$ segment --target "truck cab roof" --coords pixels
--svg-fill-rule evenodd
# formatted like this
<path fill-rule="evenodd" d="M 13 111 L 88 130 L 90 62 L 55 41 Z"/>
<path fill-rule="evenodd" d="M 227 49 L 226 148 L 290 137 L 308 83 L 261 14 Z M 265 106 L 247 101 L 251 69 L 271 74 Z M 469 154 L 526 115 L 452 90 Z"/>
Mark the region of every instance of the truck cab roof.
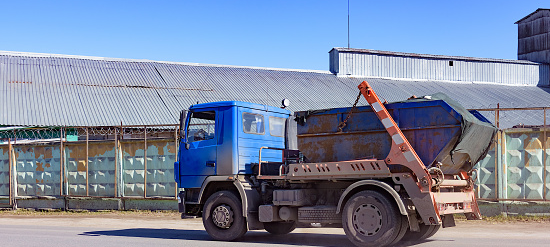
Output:
<path fill-rule="evenodd" d="M 278 113 L 283 114 L 290 114 L 290 111 L 288 110 L 276 107 L 259 104 L 247 102 L 237 101 L 217 101 L 219 102 L 214 102 L 204 103 L 193 105 L 189 108 L 190 111 L 207 108 L 220 107 L 226 107 L 233 106 L 242 107 L 259 110 Z"/>

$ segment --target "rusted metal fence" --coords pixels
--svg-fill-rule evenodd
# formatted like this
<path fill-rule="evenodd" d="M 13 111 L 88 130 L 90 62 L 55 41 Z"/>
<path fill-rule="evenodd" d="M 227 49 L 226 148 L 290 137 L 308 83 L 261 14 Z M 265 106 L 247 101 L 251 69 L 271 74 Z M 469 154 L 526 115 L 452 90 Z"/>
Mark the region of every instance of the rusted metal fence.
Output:
<path fill-rule="evenodd" d="M 85 127 L 57 128 L 36 128 L 14 129 L 0 133 L 0 138 L 9 142 L 0 144 L 0 204 L 5 205 L 13 205 L 15 197 L 51 196 L 55 197 L 64 196 L 107 197 L 116 198 L 127 197 L 156 198 L 175 198 L 177 187 L 174 181 L 173 164 L 176 158 L 178 126 L 170 125 L 150 126 Z"/>

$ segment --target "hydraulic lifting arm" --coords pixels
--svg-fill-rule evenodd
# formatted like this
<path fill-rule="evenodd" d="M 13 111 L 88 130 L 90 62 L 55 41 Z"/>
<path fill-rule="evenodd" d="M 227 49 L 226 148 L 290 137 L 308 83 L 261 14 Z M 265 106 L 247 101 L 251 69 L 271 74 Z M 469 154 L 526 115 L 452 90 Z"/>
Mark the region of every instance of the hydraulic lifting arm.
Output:
<path fill-rule="evenodd" d="M 398 164 L 408 167 L 416 177 L 415 182 L 420 191 L 418 192 L 407 190 L 418 211 L 424 220 L 424 224 L 434 224 L 441 219 L 440 215 L 449 215 L 452 220 L 452 213 L 464 213 L 468 219 L 481 219 L 481 215 L 477 204 L 473 187 L 463 180 L 458 180 L 456 186 L 461 187 L 460 191 L 449 192 L 431 191 L 433 183 L 432 177 L 429 172 L 387 110 L 370 86 L 365 80 L 358 87 L 363 95 L 386 129 L 392 140 L 392 146 L 388 155 L 385 160 L 386 164 Z M 469 175 L 464 173 L 460 176 L 464 179 L 469 179 Z M 453 180 L 449 180 L 446 185 L 454 187 Z M 454 219 L 452 224 L 443 222 L 443 225 L 454 225 Z M 435 211 L 429 209 L 433 206 Z"/>
<path fill-rule="evenodd" d="M 358 87 L 362 94 L 370 105 L 384 126 L 386 130 L 391 137 L 392 141 L 392 146 L 390 151 L 384 162 L 388 164 L 399 164 L 408 167 L 414 174 L 417 178 L 416 182 L 422 193 L 429 193 L 432 186 L 432 180 L 430 174 L 421 160 L 391 116 L 380 100 L 367 82 L 363 81 Z"/>

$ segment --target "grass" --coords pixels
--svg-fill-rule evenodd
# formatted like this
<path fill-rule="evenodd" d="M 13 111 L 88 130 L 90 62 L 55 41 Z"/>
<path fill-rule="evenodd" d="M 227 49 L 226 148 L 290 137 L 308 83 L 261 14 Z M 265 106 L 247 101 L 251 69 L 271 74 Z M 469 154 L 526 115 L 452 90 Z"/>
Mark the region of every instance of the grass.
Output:
<path fill-rule="evenodd" d="M 541 223 L 546 222 L 550 223 L 550 216 L 546 215 L 506 215 L 508 216 L 502 215 L 499 215 L 495 216 L 483 216 L 482 221 L 488 222 L 491 223 L 505 223 L 528 222 L 536 222 Z M 457 222 L 463 222 L 468 221 L 464 215 L 462 214 L 455 214 L 454 217 Z"/>
<path fill-rule="evenodd" d="M 550 223 L 550 216 L 545 215 L 541 216 L 535 215 L 510 215 L 506 216 L 502 215 L 496 215 L 498 216 L 484 217 L 483 220 L 485 221 L 495 223 L 516 222 L 531 222 L 546 223 Z"/>

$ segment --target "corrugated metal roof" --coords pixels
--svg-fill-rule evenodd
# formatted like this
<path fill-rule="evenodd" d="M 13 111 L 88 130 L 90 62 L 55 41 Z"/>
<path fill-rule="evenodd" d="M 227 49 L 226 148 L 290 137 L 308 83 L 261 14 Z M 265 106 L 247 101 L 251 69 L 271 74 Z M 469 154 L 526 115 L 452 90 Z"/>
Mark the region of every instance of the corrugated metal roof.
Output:
<path fill-rule="evenodd" d="M 133 60 L 88 58 L 75 56 L 39 55 L 20 53 L 0 53 L 0 96 L 4 100 L 0 110 L 0 125 L 11 126 L 87 126 L 136 125 L 177 124 L 179 112 L 198 102 L 229 101 L 235 100 L 277 106 L 284 97 L 292 100 L 289 109 L 293 111 L 351 106 L 358 94 L 357 85 L 366 78 L 338 77 L 326 71 L 308 71 L 261 68 L 175 63 Z M 380 97 L 390 101 L 402 101 L 413 95 L 419 96 L 439 92 L 445 93 L 468 108 L 493 108 L 500 102 L 500 107 L 533 107 L 548 106 L 550 99 L 550 89 L 532 86 L 509 86 L 493 84 L 459 83 L 438 81 L 367 78 Z M 510 127 L 523 122 L 509 123 Z M 363 98 L 359 104 L 367 104 Z"/>
<path fill-rule="evenodd" d="M 493 84 L 453 83 L 449 82 L 427 81 L 410 81 L 383 79 L 366 79 L 380 97 L 390 102 L 403 100 L 413 95 L 420 96 L 431 94 L 438 92 L 443 92 L 453 99 L 457 101 L 466 108 L 471 109 L 479 109 L 496 108 L 498 104 L 500 108 L 550 107 L 550 88 L 545 87 L 525 86 L 509 86 Z M 517 111 L 500 111 L 500 129 L 506 129 L 520 124 L 529 125 L 543 125 L 543 110 Z M 491 121 L 495 121 L 494 111 L 488 112 L 484 111 L 480 113 Z"/>

